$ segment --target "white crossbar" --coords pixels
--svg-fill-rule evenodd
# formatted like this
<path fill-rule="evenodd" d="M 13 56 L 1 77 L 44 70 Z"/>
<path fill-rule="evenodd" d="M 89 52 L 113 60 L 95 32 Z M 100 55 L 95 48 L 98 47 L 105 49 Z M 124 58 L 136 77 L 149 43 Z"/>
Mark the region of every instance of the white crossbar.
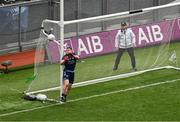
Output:
<path fill-rule="evenodd" d="M 150 7 L 136 10 L 130 11 L 126 11 L 124 12 L 111 14 L 98 16 L 94 17 L 85 18 L 76 20 L 66 21 L 65 20 L 64 25 L 66 25 L 71 24 L 84 22 L 97 20 L 102 19 L 112 18 L 114 17 L 127 15 L 131 15 L 143 12 L 146 12 L 154 10 L 161 9 L 169 7 L 177 6 L 180 5 L 180 2 L 174 2 L 176 3 L 172 3 L 158 6 Z"/>
<path fill-rule="evenodd" d="M 105 15 L 98 16 L 86 18 L 74 20 L 66 21 L 65 20 L 63 24 L 65 25 L 73 24 L 78 23 L 90 21 L 101 20 L 105 19 L 110 18 L 121 16 L 122 16 L 123 19 L 123 16 L 127 15 L 132 16 L 135 14 L 143 12 L 146 12 L 154 10 L 161 9 L 169 7 L 172 7 L 180 5 L 180 2 L 173 2 L 175 3 L 171 3 L 163 5 L 150 7 L 136 10 L 128 11 L 117 13 Z M 55 23 L 61 25 L 62 23 L 59 22 L 61 21 L 49 20 L 47 19 L 42 22 L 50 22 Z"/>

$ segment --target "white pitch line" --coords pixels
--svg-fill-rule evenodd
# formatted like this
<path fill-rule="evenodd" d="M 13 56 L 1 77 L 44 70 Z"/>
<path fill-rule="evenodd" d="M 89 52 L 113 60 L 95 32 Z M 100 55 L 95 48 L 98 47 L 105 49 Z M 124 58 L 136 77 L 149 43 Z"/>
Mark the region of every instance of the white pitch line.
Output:
<path fill-rule="evenodd" d="M 166 81 L 162 82 L 154 83 L 146 85 L 135 87 L 124 89 L 111 92 L 103 93 L 98 95 L 94 95 L 87 97 L 85 97 L 73 100 L 67 101 L 69 102 L 73 102 L 77 101 L 86 100 L 92 98 L 101 97 L 99 96 L 104 96 L 112 94 L 121 93 L 125 92 L 130 91 L 141 89 L 149 87 L 156 86 L 164 84 L 171 83 L 178 81 L 180 81 L 180 79 L 176 79 L 174 80 Z"/>
<path fill-rule="evenodd" d="M 111 92 L 104 93 L 96 95 L 94 95 L 87 97 L 80 98 L 72 100 L 69 100 L 68 103 L 80 101 L 89 99 L 93 98 L 100 97 L 112 94 L 121 93 L 131 91 L 145 88 L 150 87 L 161 85 L 171 83 L 178 81 L 180 81 L 180 79 L 176 79 L 174 80 L 170 80 L 162 82 L 154 83 L 146 85 L 144 85 L 136 87 L 129 88 L 115 91 Z M 30 109 L 22 110 L 8 113 L 2 114 L 1 113 L 0 117 L 12 115 L 16 114 L 21 113 L 27 112 L 40 109 L 46 108 L 58 105 L 63 105 L 60 103 L 55 103 L 57 104 L 53 104 L 45 106 L 38 107 Z"/>

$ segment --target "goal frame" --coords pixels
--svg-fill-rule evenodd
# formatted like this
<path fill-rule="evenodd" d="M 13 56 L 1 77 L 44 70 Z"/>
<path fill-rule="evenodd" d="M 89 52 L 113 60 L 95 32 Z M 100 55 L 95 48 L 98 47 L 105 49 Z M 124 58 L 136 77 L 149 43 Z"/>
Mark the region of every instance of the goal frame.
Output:
<path fill-rule="evenodd" d="M 127 11 L 118 13 L 111 14 L 98 16 L 94 17 L 85 18 L 81 19 L 68 21 L 64 21 L 64 0 L 60 0 L 59 7 L 60 5 L 60 21 L 50 20 L 47 19 L 43 20 L 42 25 L 43 28 L 45 22 L 53 23 L 58 24 L 58 25 L 60 28 L 60 45 L 61 49 L 60 50 L 60 54 L 64 54 L 64 26 L 66 25 L 78 23 L 89 21 L 102 20 L 108 18 L 117 17 L 124 18 L 120 16 L 131 16 L 144 12 L 148 12 L 154 10 L 170 7 L 176 6 L 180 5 L 180 2 L 172 3 L 158 6 L 145 8 L 131 11 Z M 102 82 L 105 82 L 118 79 L 125 78 L 141 74 L 143 73 L 157 70 L 168 69 L 180 70 L 180 68 L 171 66 L 163 66 L 165 67 L 160 67 L 144 70 L 128 73 L 112 76 L 102 78 L 86 81 L 81 82 L 77 83 L 74 84 L 73 87 L 79 87 L 94 84 Z M 59 93 L 61 98 L 63 87 L 63 67 L 64 66 L 60 65 L 60 77 L 59 82 L 60 86 L 52 88 L 44 89 L 36 91 L 30 92 L 25 92 L 28 94 L 33 94 L 37 93 L 50 91 L 59 89 L 60 91 Z M 60 62 L 61 60 L 63 55 L 60 56 Z"/>

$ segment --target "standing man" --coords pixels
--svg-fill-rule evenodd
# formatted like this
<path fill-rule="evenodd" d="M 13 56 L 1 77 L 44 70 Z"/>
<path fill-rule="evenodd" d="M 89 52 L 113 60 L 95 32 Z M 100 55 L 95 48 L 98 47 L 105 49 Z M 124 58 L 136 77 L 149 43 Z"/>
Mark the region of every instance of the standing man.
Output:
<path fill-rule="evenodd" d="M 64 65 L 63 76 L 63 82 L 64 80 L 63 87 L 63 93 L 62 93 L 60 101 L 62 102 L 66 102 L 66 98 L 70 90 L 72 85 L 74 82 L 74 72 L 76 64 L 77 61 L 80 57 L 74 53 L 73 52 L 71 47 L 67 47 L 66 49 L 66 53 L 63 57 L 61 63 L 61 65 Z"/>
<path fill-rule="evenodd" d="M 127 51 L 131 59 L 132 70 L 134 71 L 138 70 L 136 68 L 136 63 L 134 54 L 134 50 L 133 48 L 135 44 L 135 36 L 131 29 L 127 27 L 129 26 L 125 23 L 127 22 L 122 22 L 121 25 L 121 30 L 119 30 L 116 36 L 115 41 L 115 46 L 118 50 L 118 52 L 115 62 L 113 70 L 117 70 L 118 68 L 118 66 L 120 62 L 121 56 L 123 55 L 124 51 L 128 50 Z"/>

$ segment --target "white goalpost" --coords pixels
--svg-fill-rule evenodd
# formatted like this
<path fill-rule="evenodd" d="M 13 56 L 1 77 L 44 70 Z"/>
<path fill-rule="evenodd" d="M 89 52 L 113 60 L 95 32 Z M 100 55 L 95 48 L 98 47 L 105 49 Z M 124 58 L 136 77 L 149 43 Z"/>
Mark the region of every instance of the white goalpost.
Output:
<path fill-rule="evenodd" d="M 60 51 L 61 56 L 60 57 L 60 62 L 62 58 L 64 53 L 63 54 L 64 50 L 64 0 L 60 0 L 60 33 L 61 47 L 61 53 Z M 59 78 L 61 88 L 60 89 L 60 95 L 59 93 L 60 99 L 62 97 L 63 85 L 63 66 L 60 65 L 60 80 Z"/>
<path fill-rule="evenodd" d="M 162 15 L 164 9 L 170 9 L 176 7 L 180 11 L 180 2 L 173 3 L 152 7 L 136 10 L 99 16 L 67 21 L 64 21 L 64 0 L 60 0 L 59 7 L 60 5 L 60 21 L 49 20 L 45 20 L 41 23 L 43 28 L 40 36 L 40 40 L 37 47 L 35 63 L 35 74 L 31 84 L 25 94 L 47 93 L 50 97 L 50 95 L 54 95 L 53 99 L 58 99 L 54 93 L 48 92 L 57 90 L 59 95 L 58 97 L 61 96 L 63 89 L 63 67 L 59 64 L 64 54 L 64 47 L 68 44 L 72 46 L 75 45 L 74 50 L 75 52 L 80 51 L 82 56 L 88 62 L 77 64 L 80 71 L 76 71 L 80 82 L 76 82 L 72 87 L 79 87 L 93 84 L 103 82 L 129 77 L 152 71 L 160 70 L 165 69 L 169 69 L 180 70 L 178 66 L 178 50 L 177 45 L 179 44 L 176 33 L 177 29 L 174 29 L 176 25 L 174 24 L 179 24 L 179 20 L 178 18 L 180 15 L 174 18 L 166 19 L 167 15 Z M 135 52 L 138 56 L 136 57 L 137 61 L 137 65 L 138 71 L 132 72 L 127 68 L 129 65 L 129 58 L 125 56 L 123 61 L 118 65 L 122 65 L 122 71 L 113 72 L 111 68 L 114 62 L 114 58 L 112 62 L 112 53 L 113 55 L 116 50 L 110 48 L 110 44 L 114 45 L 114 39 L 115 35 L 120 28 L 118 27 L 121 19 L 127 21 L 131 24 L 133 30 L 136 36 L 136 40 L 140 40 L 136 43 L 139 45 L 135 47 Z M 82 33 L 82 35 L 75 37 L 65 37 L 65 29 L 76 25 L 79 24 L 82 31 L 80 29 L 80 34 Z M 57 45 L 53 42 L 47 42 L 47 38 L 44 33 L 48 31 L 52 29 L 54 34 L 59 45 Z M 136 24 L 134 20 L 143 17 L 150 17 L 151 21 L 146 23 L 146 22 L 141 24 L 139 20 Z M 99 23 L 102 23 L 106 25 L 106 30 L 99 30 Z M 97 65 L 99 65 L 102 69 L 97 68 L 94 66 L 96 62 L 91 58 L 94 57 L 97 59 Z M 109 42 L 103 47 L 101 42 L 106 43 L 104 38 L 108 38 Z M 88 49 L 84 48 L 86 44 L 90 48 Z M 91 74 L 92 70 L 97 76 Z M 89 30 L 93 30 L 93 32 L 87 31 L 85 29 Z M 164 19 L 160 18 L 159 15 L 164 17 Z M 113 25 L 117 28 L 112 29 Z M 171 54 L 172 50 L 176 53 Z M 152 22 L 158 22 L 153 25 Z M 97 58 L 102 57 L 103 62 L 102 60 Z M 50 54 L 51 60 L 48 57 Z M 177 40 L 173 42 L 170 40 Z M 170 12 L 169 15 L 173 15 Z M 104 39 L 100 39 L 101 36 Z M 76 41 L 77 39 L 77 43 L 72 41 Z M 158 16 L 156 18 L 153 16 Z M 90 28 L 93 26 L 93 29 Z M 85 40 L 83 43 L 83 39 Z"/>

